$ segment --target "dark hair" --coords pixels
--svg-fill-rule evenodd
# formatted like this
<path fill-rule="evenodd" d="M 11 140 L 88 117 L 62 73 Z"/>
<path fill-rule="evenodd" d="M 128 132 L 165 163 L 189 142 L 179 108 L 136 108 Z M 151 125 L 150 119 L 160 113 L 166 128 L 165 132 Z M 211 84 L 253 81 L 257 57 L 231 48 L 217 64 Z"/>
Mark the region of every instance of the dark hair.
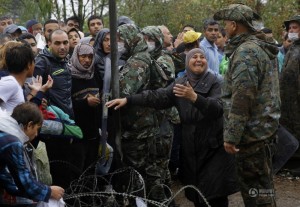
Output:
<path fill-rule="evenodd" d="M 264 28 L 260 30 L 266 34 L 271 34 L 272 32 L 272 30 L 268 28 L 264 27 L 266 28 Z"/>
<path fill-rule="evenodd" d="M 0 36 L 0 45 L 2 45 L 6 43 L 8 41 L 4 40 L 7 38 L 9 42 L 10 41 L 13 40 L 12 36 L 10 34 L 4 33 L 6 34 L 1 33 Z"/>
<path fill-rule="evenodd" d="M 67 34 L 68 36 L 70 32 L 75 31 L 78 35 L 80 40 L 81 38 L 81 37 L 77 29 L 75 28 L 71 28 L 68 32 L 67 30 Z"/>
<path fill-rule="evenodd" d="M 5 60 L 7 68 L 10 73 L 18 74 L 23 72 L 26 68 L 27 70 L 28 65 L 34 62 L 34 55 L 30 46 L 27 45 L 29 44 L 20 44 L 22 45 L 17 45 L 13 47 L 9 48 L 5 51 Z"/>
<path fill-rule="evenodd" d="M 196 41 L 189 43 L 184 43 L 185 48 L 186 50 L 190 50 L 195 48 L 199 48 L 199 43 L 197 39 Z"/>
<path fill-rule="evenodd" d="M 49 40 L 47 41 L 52 41 L 52 38 L 53 34 L 63 34 L 63 33 L 67 34 L 64 30 L 58 29 L 57 30 L 53 30 L 50 34 L 49 36 Z"/>
<path fill-rule="evenodd" d="M 34 39 L 35 42 L 37 43 L 37 42 L 34 36 L 30 33 L 25 33 L 21 35 L 15 40 L 23 42 L 22 41 L 22 40 L 29 39 Z"/>
<path fill-rule="evenodd" d="M 47 20 L 44 24 L 44 28 L 43 28 L 45 32 L 45 26 L 48 24 L 53 23 L 57 23 L 58 25 L 58 21 L 54 19 L 51 19 Z"/>
<path fill-rule="evenodd" d="M 206 19 L 205 21 L 204 19 L 203 26 L 204 32 L 208 27 L 210 25 L 217 25 L 215 24 L 219 25 L 219 24 L 216 20 L 212 19 Z"/>
<path fill-rule="evenodd" d="M 7 19 L 11 19 L 13 18 L 7 15 L 4 15 L 0 17 L 0 21 L 2 21 Z"/>
<path fill-rule="evenodd" d="M 15 119 L 18 123 L 19 124 L 23 124 L 21 125 L 25 126 L 30 122 L 34 123 L 32 124 L 34 125 L 38 124 L 42 124 L 43 120 L 43 118 L 42 114 L 37 105 L 31 102 L 26 102 L 16 106 L 13 111 L 11 117 Z"/>
<path fill-rule="evenodd" d="M 221 26 L 219 31 L 223 38 L 224 37 L 226 36 L 226 32 L 224 28 L 222 27 Z"/>
<path fill-rule="evenodd" d="M 195 31 L 195 26 L 190 24 L 187 24 L 182 27 L 182 31 L 183 31 L 185 27 L 190 27 L 194 29 Z"/>
<path fill-rule="evenodd" d="M 68 18 L 67 18 L 65 22 L 67 25 L 68 21 L 71 21 L 69 20 L 80 23 L 80 21 L 78 17 L 76 16 L 72 16 Z M 80 25 L 79 24 L 79 26 L 80 26 Z"/>
<path fill-rule="evenodd" d="M 89 27 L 90 21 L 91 21 L 95 19 L 100 19 L 103 25 L 103 21 L 101 17 L 102 16 L 95 15 L 91 15 L 88 19 L 88 20 L 87 24 L 88 22 L 88 29 L 90 26 Z"/>

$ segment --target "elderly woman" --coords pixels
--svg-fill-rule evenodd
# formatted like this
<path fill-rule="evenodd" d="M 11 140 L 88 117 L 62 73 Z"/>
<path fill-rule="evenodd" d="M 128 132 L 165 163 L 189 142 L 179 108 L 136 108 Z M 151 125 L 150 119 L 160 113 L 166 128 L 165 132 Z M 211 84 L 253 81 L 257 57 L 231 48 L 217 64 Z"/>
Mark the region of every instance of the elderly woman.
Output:
<path fill-rule="evenodd" d="M 91 164 L 96 161 L 98 157 L 99 135 L 100 122 L 101 112 L 101 106 L 99 96 L 100 87 L 98 82 L 95 80 L 94 71 L 94 64 L 95 54 L 94 49 L 91 45 L 87 44 L 78 44 L 75 48 L 72 56 L 70 60 L 71 71 L 72 77 L 72 96 L 73 108 L 75 116 L 75 121 L 78 126 L 82 129 L 83 135 L 83 140 L 74 140 L 73 144 L 79 145 L 76 154 L 74 154 L 74 162 L 76 166 L 77 166 L 81 173 Z"/>
<path fill-rule="evenodd" d="M 182 180 L 184 185 L 195 185 L 204 195 L 212 207 L 223 207 L 228 206 L 228 200 L 227 196 L 237 191 L 234 163 L 234 157 L 226 153 L 223 146 L 223 121 L 222 117 L 223 113 L 222 104 L 219 98 L 221 91 L 220 81 L 217 76 L 208 70 L 207 61 L 204 53 L 201 49 L 197 48 L 188 52 L 186 58 L 186 75 L 172 83 L 166 88 L 159 89 L 155 91 L 144 91 L 140 94 L 133 95 L 122 99 L 116 99 L 107 103 L 108 108 L 115 106 L 115 110 L 127 104 L 132 105 L 138 105 L 154 107 L 158 109 L 167 108 L 173 106 L 177 107 L 181 120 L 182 126 L 183 140 L 181 144 L 182 148 Z M 194 190 L 187 189 L 186 192 L 186 197 L 194 202 L 195 207 L 207 206 L 204 201 Z"/>

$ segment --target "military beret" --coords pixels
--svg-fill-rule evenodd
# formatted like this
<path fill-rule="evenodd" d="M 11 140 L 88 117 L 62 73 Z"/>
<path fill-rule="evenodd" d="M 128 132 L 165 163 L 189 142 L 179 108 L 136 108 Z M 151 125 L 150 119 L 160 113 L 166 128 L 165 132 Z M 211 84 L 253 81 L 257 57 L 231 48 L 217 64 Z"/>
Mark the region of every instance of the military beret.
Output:
<path fill-rule="evenodd" d="M 284 25 L 286 29 L 287 32 L 289 30 L 289 26 L 290 22 L 295 21 L 299 23 L 300 25 L 300 15 L 295 15 L 297 16 L 294 16 L 289 19 L 285 21 L 284 20 Z"/>
<path fill-rule="evenodd" d="M 252 21 L 255 20 L 260 20 L 261 18 L 260 16 L 249 7 L 243 4 L 232 4 L 220 10 L 214 14 L 214 19 L 217 20 L 228 20 L 237 22 L 242 23 L 242 24 L 247 26 L 254 31 L 256 31 L 255 27 L 253 25 Z"/>

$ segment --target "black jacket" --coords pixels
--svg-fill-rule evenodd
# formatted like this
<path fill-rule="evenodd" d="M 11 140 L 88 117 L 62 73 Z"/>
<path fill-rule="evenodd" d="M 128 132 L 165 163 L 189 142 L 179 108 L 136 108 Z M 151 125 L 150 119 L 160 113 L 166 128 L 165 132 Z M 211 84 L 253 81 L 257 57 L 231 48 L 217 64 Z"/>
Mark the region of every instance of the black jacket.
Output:
<path fill-rule="evenodd" d="M 67 61 L 59 59 L 52 55 L 48 48 L 45 48 L 35 59 L 35 65 L 34 76 L 41 75 L 43 78 L 43 83 L 47 82 L 47 76 L 50 75 L 53 79 L 53 86 L 47 93 L 48 101 L 52 104 L 60 108 L 72 118 L 74 118 L 73 109 L 72 111 L 71 89 L 72 85 L 70 68 L 68 68 Z"/>
<path fill-rule="evenodd" d="M 166 88 L 153 91 L 145 91 L 141 94 L 128 97 L 128 104 L 132 104 L 150 106 L 161 109 L 170 107 L 174 105 L 178 110 L 182 125 L 182 134 L 183 132 L 181 147 L 182 151 L 182 169 L 183 183 L 186 185 L 196 185 L 207 199 L 212 199 L 217 197 L 226 196 L 238 191 L 237 186 L 234 165 L 234 157 L 226 153 L 223 146 L 223 121 L 222 117 L 223 113 L 222 104 L 219 98 L 221 91 L 220 81 L 212 72 L 207 72 L 204 79 L 195 86 L 194 90 L 198 95 L 195 104 L 184 98 L 176 97 L 173 93 L 173 88 L 175 83 L 183 84 L 187 82 L 187 77 L 185 76 L 177 80 L 172 84 Z M 186 190 L 186 197 L 195 202 L 199 198 L 199 202 L 203 202 L 194 190 Z"/>

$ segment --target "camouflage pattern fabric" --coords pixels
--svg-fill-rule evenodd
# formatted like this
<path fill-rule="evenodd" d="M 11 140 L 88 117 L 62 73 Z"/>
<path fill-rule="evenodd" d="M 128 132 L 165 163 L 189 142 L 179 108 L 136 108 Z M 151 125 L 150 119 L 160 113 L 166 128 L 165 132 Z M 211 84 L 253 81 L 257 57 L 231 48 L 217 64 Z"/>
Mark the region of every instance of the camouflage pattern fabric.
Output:
<path fill-rule="evenodd" d="M 299 142 L 300 140 L 300 100 L 299 89 L 300 83 L 299 79 L 300 59 L 300 40 L 296 40 L 291 46 L 287 54 L 286 54 L 282 71 L 280 78 L 280 94 L 282 103 L 281 108 L 281 114 L 280 123 L 291 133 L 296 137 Z M 298 149 L 295 154 L 294 157 L 300 158 L 300 150 Z"/>
<path fill-rule="evenodd" d="M 214 19 L 217 20 L 229 20 L 242 23 L 246 26 L 248 26 L 252 31 L 256 31 L 256 30 L 253 25 L 252 21 L 255 20 L 260 20 L 261 18 L 260 16 L 249 7 L 245 5 L 241 4 L 232 4 L 222 9 L 214 14 Z"/>
<path fill-rule="evenodd" d="M 121 109 L 122 137 L 122 147 L 124 164 L 132 167 L 139 171 L 145 180 L 147 195 L 149 192 L 149 198 L 157 201 L 161 201 L 165 200 L 164 190 L 161 186 L 162 182 L 161 175 L 161 168 L 156 165 L 156 139 L 159 129 L 157 114 L 156 109 L 134 106 L 129 106 Z M 130 56 L 120 73 L 120 96 L 124 97 L 141 92 L 141 91 L 154 88 L 153 81 L 151 80 L 153 71 L 152 70 L 152 59 L 150 55 L 147 51 L 147 45 L 142 35 L 134 25 L 125 24 L 118 27 L 120 37 L 125 43 L 125 47 L 129 48 L 128 56 Z"/>
<path fill-rule="evenodd" d="M 173 126 L 170 120 L 179 120 L 178 110 L 174 107 L 169 109 L 163 110 L 157 110 L 156 113 L 160 130 L 157 132 L 155 142 L 156 144 L 152 151 L 155 151 L 155 161 L 158 171 L 160 174 L 161 184 L 170 184 L 171 176 L 168 167 L 170 156 L 172 144 L 173 136 Z M 148 26 L 143 29 L 141 33 L 148 36 L 150 39 L 154 40 L 156 46 L 154 50 L 150 52 L 151 58 L 152 58 L 150 84 L 152 90 L 165 87 L 174 80 L 175 76 L 175 69 L 174 64 L 171 58 L 167 55 L 162 52 L 164 36 L 161 30 L 156 26 Z M 164 195 L 164 189 L 157 187 L 152 190 L 151 196 L 157 197 L 158 196 Z"/>
<path fill-rule="evenodd" d="M 229 59 L 229 67 L 227 72 L 225 73 L 222 94 L 224 113 L 224 141 L 230 143 L 237 145 L 240 150 L 236 155 L 236 164 L 238 171 L 238 178 L 245 205 L 247 207 L 265 206 L 267 207 L 276 206 L 274 196 L 274 188 L 272 180 L 271 161 L 272 152 L 271 145 L 279 125 L 280 111 L 280 102 L 278 72 L 274 59 L 276 58 L 279 49 L 274 45 L 266 41 L 266 38 L 261 38 L 261 34 L 255 35 L 245 33 L 232 37 L 225 49 L 225 54 Z M 247 6 L 234 4 L 216 13 L 213 18 L 220 20 L 221 19 L 239 22 L 249 27 L 249 31 L 255 31 L 252 25 L 252 20 L 258 19 L 255 13 Z"/>
<path fill-rule="evenodd" d="M 155 59 L 157 59 L 161 54 L 163 46 L 164 36 L 160 29 L 156 26 L 148 26 L 144 28 L 143 28 L 141 32 L 142 34 L 147 36 L 153 40 L 155 41 L 155 49 L 149 53 Z"/>
<path fill-rule="evenodd" d="M 240 151 L 236 156 L 237 169 L 238 175 L 238 179 L 240 186 L 241 193 L 246 207 L 257 207 L 255 206 L 264 207 L 276 207 L 274 186 L 272 176 L 273 176 L 272 169 L 272 165 L 271 161 L 274 153 L 274 148 L 273 143 L 265 142 L 257 142 L 252 144 L 247 145 L 243 145 L 239 147 Z M 268 173 L 261 173 L 266 172 Z"/>
<path fill-rule="evenodd" d="M 280 116 L 280 103 L 278 77 L 277 67 L 274 67 L 271 60 L 276 54 L 276 52 L 272 53 L 268 48 L 268 43 L 263 44 L 254 36 L 248 35 L 232 38 L 232 44 L 237 40 L 242 41 L 234 51 L 229 60 L 229 67 L 224 77 L 224 85 L 222 90 L 222 94 L 224 103 L 224 141 L 236 144 L 240 150 L 237 154 L 237 158 L 236 162 L 242 195 L 244 200 L 245 206 L 276 206 L 274 197 L 274 190 L 271 175 L 271 160 L 270 156 L 266 156 L 264 145 L 265 141 L 271 139 L 278 127 L 278 120 Z M 271 196 L 264 196 L 251 195 L 251 191 L 267 191 L 273 192 Z M 265 51 L 269 51 L 268 55 Z"/>
<path fill-rule="evenodd" d="M 236 144 L 245 144 L 253 142 L 265 140 L 272 136 L 276 131 L 278 127 L 278 122 L 280 115 L 280 103 L 278 73 L 277 67 L 273 65 L 270 58 L 275 59 L 278 51 L 276 46 L 267 42 L 261 41 L 253 35 L 249 35 L 243 34 L 232 39 L 225 50 L 225 54 L 230 55 L 228 70 L 224 77 L 224 84 L 222 89 L 222 93 L 224 112 L 225 129 L 224 130 L 224 141 Z"/>
<path fill-rule="evenodd" d="M 287 20 L 285 22 L 284 20 L 284 25 L 286 29 L 287 32 L 289 29 L 289 25 L 291 21 L 295 21 L 299 23 L 300 25 L 300 15 L 297 15 L 293 16 Z"/>

